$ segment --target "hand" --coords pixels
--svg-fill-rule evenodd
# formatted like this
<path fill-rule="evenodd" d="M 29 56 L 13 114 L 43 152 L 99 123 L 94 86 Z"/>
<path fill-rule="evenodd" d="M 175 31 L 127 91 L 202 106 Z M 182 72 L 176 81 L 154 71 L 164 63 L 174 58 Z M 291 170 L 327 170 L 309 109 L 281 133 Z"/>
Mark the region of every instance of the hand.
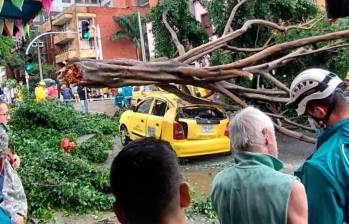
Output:
<path fill-rule="evenodd" d="M 16 154 L 14 155 L 13 156 L 13 162 L 12 166 L 14 169 L 18 169 L 20 165 L 20 159 L 18 155 Z"/>
<path fill-rule="evenodd" d="M 17 215 L 16 221 L 15 224 L 25 224 L 24 217 L 20 215 Z"/>

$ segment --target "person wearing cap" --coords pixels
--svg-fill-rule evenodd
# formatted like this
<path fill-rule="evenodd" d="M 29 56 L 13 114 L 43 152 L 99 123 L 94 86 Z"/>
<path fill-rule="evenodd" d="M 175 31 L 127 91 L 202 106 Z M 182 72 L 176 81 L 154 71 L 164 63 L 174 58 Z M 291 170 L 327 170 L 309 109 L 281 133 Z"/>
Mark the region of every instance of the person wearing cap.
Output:
<path fill-rule="evenodd" d="M 38 85 L 35 89 L 35 98 L 37 102 L 41 102 L 45 100 L 46 96 L 45 93 L 45 89 L 46 85 L 45 82 L 41 81 L 40 81 Z"/>
<path fill-rule="evenodd" d="M 315 151 L 309 156 L 301 167 L 295 171 L 295 175 L 298 176 L 305 187 L 308 199 L 309 215 L 309 224 L 342 224 L 349 221 L 349 106 L 346 101 L 343 91 L 339 88 L 343 82 L 336 74 L 326 70 L 313 68 L 306 70 L 299 74 L 294 80 L 291 85 L 290 92 L 290 104 L 294 105 L 299 116 L 306 115 L 311 122 L 314 123 L 317 129 L 321 129 L 321 133 L 318 138 Z"/>

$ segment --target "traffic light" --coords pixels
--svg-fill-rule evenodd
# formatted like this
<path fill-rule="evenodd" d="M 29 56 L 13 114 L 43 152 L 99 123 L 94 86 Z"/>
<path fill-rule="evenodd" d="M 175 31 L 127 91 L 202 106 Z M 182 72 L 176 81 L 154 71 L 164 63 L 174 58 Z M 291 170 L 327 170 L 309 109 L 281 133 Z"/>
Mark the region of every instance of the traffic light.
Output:
<path fill-rule="evenodd" d="M 85 40 L 89 40 L 90 38 L 89 26 L 90 24 L 88 21 L 84 20 L 84 22 L 83 20 L 81 24 L 82 26 L 82 39 Z"/>
<path fill-rule="evenodd" d="M 32 60 L 33 62 L 32 55 L 30 52 L 28 55 L 25 55 L 25 69 L 28 73 L 29 72 L 33 70 L 33 67 Z"/>

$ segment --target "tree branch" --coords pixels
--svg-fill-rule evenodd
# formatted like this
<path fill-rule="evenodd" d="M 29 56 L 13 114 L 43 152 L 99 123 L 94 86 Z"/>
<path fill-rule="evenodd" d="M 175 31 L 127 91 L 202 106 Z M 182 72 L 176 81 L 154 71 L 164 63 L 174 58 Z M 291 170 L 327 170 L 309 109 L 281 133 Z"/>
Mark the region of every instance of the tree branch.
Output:
<path fill-rule="evenodd" d="M 315 43 L 320 42 L 349 37 L 349 30 L 343 30 L 345 31 L 340 31 L 311 37 L 300 39 L 284 43 L 274 45 L 263 50 L 249 57 L 228 64 L 210 67 L 210 70 L 223 69 L 242 68 L 248 66 L 266 58 L 274 54 L 282 51 L 300 47 L 308 45 Z"/>
<path fill-rule="evenodd" d="M 270 95 L 288 95 L 285 91 L 281 91 L 269 89 L 253 89 L 240 86 L 224 81 L 219 82 L 227 89 L 233 92 L 253 93 L 257 94 Z"/>
<path fill-rule="evenodd" d="M 242 0 L 238 2 L 233 8 L 226 24 L 222 36 L 224 36 L 228 33 L 233 31 L 233 27 L 232 29 L 231 24 L 237 11 L 241 5 L 242 5 L 248 0 Z"/>
<path fill-rule="evenodd" d="M 217 92 L 219 92 L 228 97 L 234 102 L 243 107 L 247 107 L 248 105 L 237 96 L 225 88 L 224 87 L 224 86 L 219 83 L 215 83 L 207 85 L 211 89 Z"/>
<path fill-rule="evenodd" d="M 215 104 L 217 103 L 208 100 L 195 97 L 191 95 L 189 95 L 185 93 L 180 90 L 175 86 L 171 84 L 162 84 L 157 86 L 168 92 L 172 93 L 176 95 L 182 99 L 188 102 L 196 104 Z"/>
<path fill-rule="evenodd" d="M 240 93 L 239 95 L 245 98 L 256 99 L 256 100 L 260 100 L 268 102 L 285 103 L 289 102 L 290 99 L 289 98 L 285 98 L 269 96 L 253 93 Z"/>
<path fill-rule="evenodd" d="M 279 125 L 275 123 L 274 124 L 275 126 L 278 131 L 288 136 L 290 136 L 303 141 L 315 144 L 316 143 L 316 139 L 310 137 L 298 132 L 292 131 Z"/>
<path fill-rule="evenodd" d="M 290 26 L 281 26 L 275 23 L 269 21 L 257 19 L 253 19 L 255 20 L 249 20 L 245 22 L 243 26 L 239 29 L 235 31 L 229 33 L 217 39 L 190 50 L 183 55 L 180 56 L 174 59 L 177 61 L 182 62 L 192 57 L 194 57 L 206 51 L 210 54 L 212 52 L 211 48 L 213 48 L 219 45 L 225 44 L 230 41 L 242 35 L 253 25 L 260 25 L 268 27 L 282 32 L 286 32 L 292 29 L 306 29 L 302 24 Z"/>
<path fill-rule="evenodd" d="M 185 54 L 185 50 L 183 45 L 180 42 L 178 38 L 176 33 L 175 32 L 172 28 L 167 21 L 166 16 L 167 18 L 168 11 L 164 11 L 162 15 L 162 20 L 165 26 L 169 32 L 171 36 L 172 40 L 174 43 L 178 51 L 179 55 L 181 55 Z"/>
<path fill-rule="evenodd" d="M 270 42 L 273 38 L 273 35 L 271 35 L 264 45 L 262 47 L 256 48 L 241 48 L 233 46 L 227 45 L 226 48 L 232 51 L 237 52 L 237 51 L 240 52 L 258 52 L 263 50 L 268 47 L 268 46 Z"/>

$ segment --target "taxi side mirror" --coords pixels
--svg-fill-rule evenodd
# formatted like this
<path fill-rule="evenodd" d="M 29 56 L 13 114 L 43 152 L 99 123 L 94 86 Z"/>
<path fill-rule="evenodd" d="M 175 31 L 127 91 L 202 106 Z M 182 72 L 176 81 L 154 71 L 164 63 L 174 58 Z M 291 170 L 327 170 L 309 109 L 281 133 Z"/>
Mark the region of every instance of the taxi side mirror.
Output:
<path fill-rule="evenodd" d="M 135 112 L 137 111 L 137 106 L 136 105 L 132 105 L 131 108 L 132 111 Z"/>

